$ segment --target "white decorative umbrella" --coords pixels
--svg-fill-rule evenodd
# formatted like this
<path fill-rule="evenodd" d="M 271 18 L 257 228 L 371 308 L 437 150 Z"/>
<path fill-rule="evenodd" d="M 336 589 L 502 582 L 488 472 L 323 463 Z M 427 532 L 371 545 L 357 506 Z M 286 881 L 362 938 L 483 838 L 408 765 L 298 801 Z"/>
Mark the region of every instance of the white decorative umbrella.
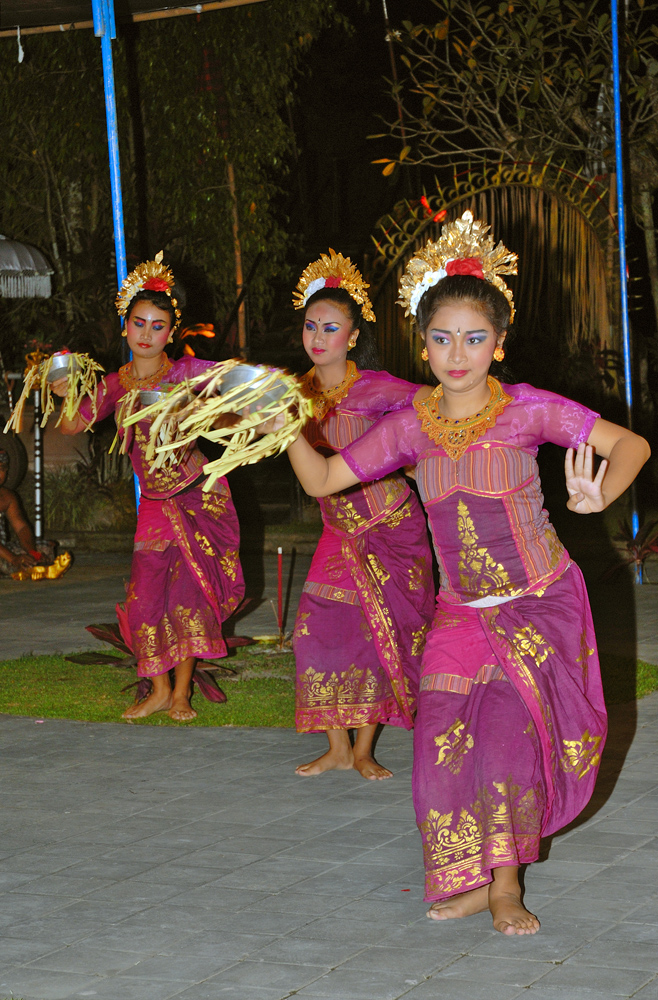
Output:
<path fill-rule="evenodd" d="M 13 298 L 46 298 L 51 296 L 51 276 L 54 272 L 41 252 L 30 245 L 8 239 L 0 234 L 0 297 Z"/>

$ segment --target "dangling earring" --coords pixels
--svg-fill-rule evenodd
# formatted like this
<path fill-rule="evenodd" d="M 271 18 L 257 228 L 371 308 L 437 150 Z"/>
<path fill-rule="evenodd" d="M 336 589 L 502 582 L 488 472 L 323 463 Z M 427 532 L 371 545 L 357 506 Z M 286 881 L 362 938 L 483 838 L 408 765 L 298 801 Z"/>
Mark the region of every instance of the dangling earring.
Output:
<path fill-rule="evenodd" d="M 127 331 L 124 327 L 121 333 L 121 336 L 125 338 L 127 337 Z"/>
<path fill-rule="evenodd" d="M 421 352 L 421 359 L 425 362 L 429 361 L 429 357 L 428 352 L 426 347 L 423 347 L 423 348 Z"/>
<path fill-rule="evenodd" d="M 348 350 L 352 350 L 356 345 L 356 339 L 348 341 Z"/>
<path fill-rule="evenodd" d="M 502 346 L 497 346 L 493 353 L 493 359 L 498 362 L 502 362 L 505 356 L 505 352 Z"/>
<path fill-rule="evenodd" d="M 174 332 L 170 333 L 167 342 L 168 344 L 173 343 L 173 333 Z"/>

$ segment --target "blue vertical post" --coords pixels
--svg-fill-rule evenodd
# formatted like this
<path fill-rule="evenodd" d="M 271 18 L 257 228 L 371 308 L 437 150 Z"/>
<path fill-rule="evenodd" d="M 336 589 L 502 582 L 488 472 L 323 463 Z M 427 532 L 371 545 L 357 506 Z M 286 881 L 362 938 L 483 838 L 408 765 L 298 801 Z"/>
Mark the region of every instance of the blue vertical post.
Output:
<path fill-rule="evenodd" d="M 632 359 L 628 301 L 628 286 L 625 235 L 626 222 L 625 217 L 621 107 L 618 0 L 611 0 L 611 14 L 614 128 L 616 175 L 616 193 L 618 229 L 622 334 L 625 393 L 628 425 L 631 430 L 633 426 Z M 631 520 L 633 536 L 637 535 L 639 528 L 639 519 L 634 489 L 631 493 L 632 503 Z M 636 583 L 642 583 L 641 573 L 636 570 Z"/>
<path fill-rule="evenodd" d="M 117 281 L 119 288 L 127 275 L 123 207 L 122 198 L 116 99 L 112 51 L 112 39 L 116 38 L 114 0 L 92 0 L 93 18 L 95 35 L 101 39 L 101 46 L 109 160 Z M 138 479 L 134 477 L 136 500 L 138 505 L 140 493 Z"/>

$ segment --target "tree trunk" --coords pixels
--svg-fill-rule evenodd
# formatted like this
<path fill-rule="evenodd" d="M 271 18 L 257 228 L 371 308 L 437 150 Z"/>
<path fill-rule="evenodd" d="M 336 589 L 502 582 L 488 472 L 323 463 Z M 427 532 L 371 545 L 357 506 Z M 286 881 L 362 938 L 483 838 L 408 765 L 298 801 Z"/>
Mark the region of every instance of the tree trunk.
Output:
<path fill-rule="evenodd" d="M 653 214 L 652 193 L 649 184 L 643 182 L 639 189 L 639 203 L 646 250 L 649 274 L 657 329 L 658 327 L 658 253 L 656 239 L 656 231 Z"/>
<path fill-rule="evenodd" d="M 229 192 L 231 201 L 232 223 L 236 278 L 236 298 L 242 294 L 244 280 L 243 276 L 242 253 L 239 232 L 239 223 L 238 206 L 234 171 L 232 163 L 227 160 L 227 173 Z M 238 328 L 238 345 L 241 356 L 246 357 L 247 347 L 246 324 L 246 306 L 244 298 L 239 307 L 237 316 Z"/>

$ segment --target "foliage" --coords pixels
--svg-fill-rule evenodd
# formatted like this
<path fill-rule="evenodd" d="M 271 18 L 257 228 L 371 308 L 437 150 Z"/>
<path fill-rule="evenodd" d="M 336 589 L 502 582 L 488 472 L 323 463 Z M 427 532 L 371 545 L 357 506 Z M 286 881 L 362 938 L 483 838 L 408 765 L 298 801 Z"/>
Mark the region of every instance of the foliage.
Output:
<path fill-rule="evenodd" d="M 645 572 L 645 564 L 648 557 L 658 553 L 658 521 L 645 521 L 634 534 L 630 521 L 626 519 L 620 524 L 618 532 L 613 536 L 615 541 L 622 543 L 624 547 L 622 560 L 604 573 L 601 579 L 607 579 L 626 566 L 633 566 L 641 581 Z"/>
<path fill-rule="evenodd" d="M 324 26 L 340 21 L 333 0 L 271 0 L 267 4 L 154 22 L 122 29 L 114 45 L 126 234 L 129 263 L 162 248 L 189 288 L 206 289 L 205 320 L 214 309 L 226 318 L 235 300 L 234 234 L 229 220 L 235 203 L 245 276 L 262 254 L 250 288 L 251 315 L 257 319 L 269 306 L 272 279 L 284 270 L 288 242 L 282 198 L 293 136 L 281 113 L 292 94 L 301 59 Z M 87 350 L 102 363 L 115 368 L 119 359 L 118 324 L 112 303 L 116 291 L 100 44 L 89 30 L 33 36 L 24 43 L 26 60 L 16 63 L 14 41 L 4 38 L 0 67 L 0 182 L 3 192 L 2 230 L 7 236 L 35 244 L 46 252 L 56 271 L 54 301 L 4 301 L 0 347 L 8 367 L 20 366 L 25 341 L 34 331 L 57 346 Z M 234 169 L 235 189 L 233 198 L 227 180 L 227 164 Z"/>
<path fill-rule="evenodd" d="M 535 0 L 530 4 L 490 2 L 479 0 L 431 0 L 437 11 L 437 22 L 425 25 L 403 22 L 403 30 L 394 33 L 408 74 L 397 92 L 404 105 L 404 129 L 407 142 L 396 162 L 442 164 L 504 157 L 511 160 L 566 159 L 574 169 L 612 163 L 611 27 L 608 5 L 596 0 Z M 630 4 L 626 23 L 628 138 L 632 151 L 643 144 L 658 122 L 658 34 L 655 27 L 658 3 L 641 1 Z M 400 137 L 400 122 L 391 123 L 391 133 Z"/>
<path fill-rule="evenodd" d="M 109 666 L 84 666 L 66 662 L 61 655 L 22 658 L 9 661 L 0 661 L 0 712 L 12 715 L 75 719 L 94 722 L 118 722 L 128 703 L 127 695 L 121 692 L 125 680 L 123 672 Z M 133 721 L 132 725 L 255 726 L 271 726 L 292 727 L 294 723 L 294 667 L 292 653 L 276 658 L 276 668 L 266 656 L 250 658 L 249 677 L 238 675 L 236 680 L 222 679 L 229 697 L 225 704 L 217 705 L 204 699 L 195 699 L 193 705 L 199 716 L 187 724 L 176 722 L 163 713 Z M 257 672 L 253 667 L 262 660 L 262 666 Z M 239 662 L 234 659 L 228 662 L 237 667 Z"/>

